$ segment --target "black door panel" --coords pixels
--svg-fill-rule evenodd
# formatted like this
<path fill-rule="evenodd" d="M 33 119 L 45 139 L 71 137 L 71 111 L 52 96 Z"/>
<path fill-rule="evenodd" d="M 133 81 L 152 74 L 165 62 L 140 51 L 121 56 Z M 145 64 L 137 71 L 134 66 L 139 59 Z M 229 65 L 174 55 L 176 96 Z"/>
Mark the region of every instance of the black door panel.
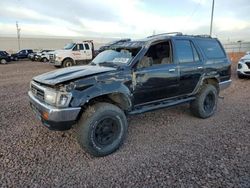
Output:
<path fill-rule="evenodd" d="M 161 65 L 153 66 L 146 68 L 144 68 L 135 72 L 134 74 L 135 74 L 134 78 L 135 80 L 134 85 L 135 83 L 134 89 L 135 87 L 134 93 L 135 105 L 154 101 L 175 96 L 178 94 L 179 80 L 179 73 L 178 66 L 175 64 L 165 64 Z"/>

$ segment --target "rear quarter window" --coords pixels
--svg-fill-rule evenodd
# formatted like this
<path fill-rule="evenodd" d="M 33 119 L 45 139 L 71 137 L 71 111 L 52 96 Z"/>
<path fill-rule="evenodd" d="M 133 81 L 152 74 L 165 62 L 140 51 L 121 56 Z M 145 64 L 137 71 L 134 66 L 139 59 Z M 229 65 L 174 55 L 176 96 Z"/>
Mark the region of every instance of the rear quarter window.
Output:
<path fill-rule="evenodd" d="M 197 42 L 201 49 L 204 53 L 206 57 L 210 59 L 215 58 L 223 58 L 227 56 L 225 54 L 224 51 L 221 46 L 217 40 L 197 40 Z"/>

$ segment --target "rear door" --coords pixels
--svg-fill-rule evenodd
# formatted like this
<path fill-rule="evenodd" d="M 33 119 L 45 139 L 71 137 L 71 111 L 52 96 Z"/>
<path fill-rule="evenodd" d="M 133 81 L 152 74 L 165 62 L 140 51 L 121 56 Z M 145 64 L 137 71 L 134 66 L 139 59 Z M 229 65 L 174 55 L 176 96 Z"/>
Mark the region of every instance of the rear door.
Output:
<path fill-rule="evenodd" d="M 92 58 L 92 51 L 91 47 L 89 43 L 84 43 L 84 47 L 85 51 L 84 49 L 85 57 L 87 60 L 91 60 Z"/>
<path fill-rule="evenodd" d="M 204 66 L 203 62 L 201 58 L 202 57 L 200 53 L 191 40 L 185 39 L 175 39 L 174 45 L 175 47 L 176 53 L 178 58 L 179 66 L 180 73 L 179 90 L 178 94 L 181 95 L 189 94 L 193 92 L 201 77 L 204 72 Z"/>

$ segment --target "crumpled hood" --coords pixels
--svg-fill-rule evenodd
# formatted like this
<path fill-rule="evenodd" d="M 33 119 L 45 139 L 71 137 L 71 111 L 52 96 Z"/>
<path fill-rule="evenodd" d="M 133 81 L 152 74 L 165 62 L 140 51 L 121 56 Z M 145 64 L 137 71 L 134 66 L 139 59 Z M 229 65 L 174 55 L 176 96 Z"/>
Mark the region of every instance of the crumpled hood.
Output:
<path fill-rule="evenodd" d="M 55 85 L 63 82 L 72 80 L 78 78 L 89 76 L 110 71 L 116 70 L 116 69 L 111 67 L 95 66 L 88 65 L 85 65 L 81 66 L 74 66 L 72 67 L 64 68 L 46 73 L 43 74 L 35 77 L 32 79 L 34 80 L 41 83 L 49 85 Z"/>

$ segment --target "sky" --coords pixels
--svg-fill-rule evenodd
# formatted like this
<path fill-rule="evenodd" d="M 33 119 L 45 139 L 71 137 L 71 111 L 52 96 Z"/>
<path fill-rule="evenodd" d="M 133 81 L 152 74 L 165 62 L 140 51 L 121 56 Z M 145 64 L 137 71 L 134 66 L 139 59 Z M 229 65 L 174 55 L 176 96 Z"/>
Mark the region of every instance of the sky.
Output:
<path fill-rule="evenodd" d="M 118 0 L 0 0 L 0 36 L 16 36 L 16 21 L 18 21 L 21 32 L 21 36 L 28 36 L 73 37 L 125 38 L 142 38 L 149 35 L 176 31 L 188 34 L 209 34 L 212 0 Z M 213 31 L 213 36 L 225 41 L 250 41 L 250 0 L 215 0 Z"/>

